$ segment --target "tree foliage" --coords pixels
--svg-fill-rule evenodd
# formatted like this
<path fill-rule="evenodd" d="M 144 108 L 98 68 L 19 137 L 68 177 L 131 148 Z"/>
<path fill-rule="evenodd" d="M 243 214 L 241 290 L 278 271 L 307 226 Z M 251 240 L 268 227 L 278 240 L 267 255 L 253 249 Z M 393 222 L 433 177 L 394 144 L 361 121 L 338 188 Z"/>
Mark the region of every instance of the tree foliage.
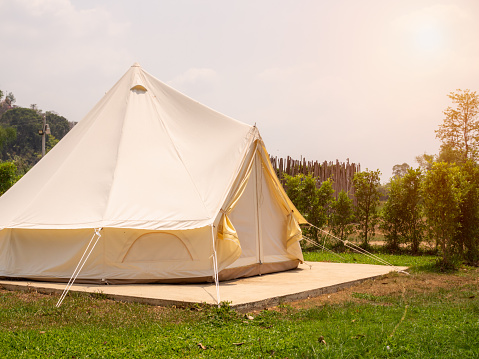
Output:
<path fill-rule="evenodd" d="M 4 147 L 2 151 L 2 159 L 7 160 L 16 156 L 24 157 L 31 165 L 35 164 L 38 158 L 37 154 L 41 152 L 41 136 L 38 135 L 38 131 L 42 129 L 43 119 L 37 112 L 30 109 L 22 108 L 14 108 L 4 113 L 0 121 L 5 126 L 9 126 L 15 128 L 17 132 L 17 136 L 16 141 Z"/>
<path fill-rule="evenodd" d="M 0 162 L 0 195 L 3 195 L 19 178 L 17 171 L 17 167 L 13 161 L 6 162 Z"/>
<path fill-rule="evenodd" d="M 423 238 L 424 226 L 422 216 L 421 191 L 420 193 L 422 177 L 421 170 L 409 168 L 405 174 L 401 177 L 395 177 L 391 179 L 389 197 L 383 209 L 381 227 L 385 232 L 385 237 L 389 247 L 394 250 L 398 250 L 401 243 L 405 243 L 411 246 L 412 251 L 416 254 L 419 250 L 419 246 Z"/>
<path fill-rule="evenodd" d="M 16 99 L 13 93 L 11 92 L 9 92 L 5 97 L 5 101 L 6 101 L 8 105 L 12 106 L 16 101 Z"/>
<path fill-rule="evenodd" d="M 55 113 L 47 110 L 46 115 L 46 121 L 49 125 L 51 130 L 52 135 L 59 141 L 68 133 L 72 126 L 71 122 L 69 122 L 66 118 Z"/>
<path fill-rule="evenodd" d="M 402 209 L 402 190 L 401 186 L 402 178 L 397 176 L 396 176 L 391 179 L 389 186 L 389 197 L 383 209 L 382 220 L 380 227 L 385 233 L 385 238 L 390 249 L 394 250 L 398 250 L 401 242 L 401 234 L 403 230 L 403 219 L 401 215 Z"/>
<path fill-rule="evenodd" d="M 328 213 L 331 202 L 333 198 L 332 195 L 334 191 L 330 180 L 324 181 L 318 189 L 316 179 L 310 174 L 307 175 L 301 174 L 294 176 L 285 175 L 286 183 L 285 182 L 286 191 L 289 197 L 298 210 L 305 218 L 308 222 L 320 228 L 324 227 L 328 219 Z M 314 228 L 306 231 L 316 240 L 319 232 Z"/>
<path fill-rule="evenodd" d="M 354 224 L 353 226 L 354 216 L 354 208 L 352 199 L 350 199 L 347 193 L 343 190 L 338 193 L 338 198 L 333 200 L 331 204 L 331 211 L 330 224 L 331 230 L 334 235 L 338 237 L 342 240 L 347 240 L 348 236 L 352 234 L 354 230 Z"/>
<path fill-rule="evenodd" d="M 0 117 L 7 111 L 12 108 L 16 100 L 15 97 L 12 92 L 6 93 L 6 96 L 5 93 L 4 92 L 0 90 Z M 5 99 L 4 96 L 4 94 L 5 95 Z"/>
<path fill-rule="evenodd" d="M 460 204 L 459 227 L 454 238 L 454 241 L 458 248 L 461 256 L 469 265 L 479 265 L 479 181 L 479 167 L 469 160 L 464 166 L 460 167 L 462 177 L 461 186 L 461 192 L 462 200 Z"/>
<path fill-rule="evenodd" d="M 444 162 L 450 164 L 463 164 L 464 162 L 464 156 L 461 151 L 455 148 L 454 148 L 450 146 L 452 145 L 443 143 L 440 148 L 440 150 L 439 154 L 434 160 L 434 162 Z"/>
<path fill-rule="evenodd" d="M 355 193 L 357 204 L 355 211 L 356 220 L 359 225 L 359 229 L 363 242 L 363 246 L 368 247 L 369 245 L 369 237 L 375 235 L 375 228 L 379 218 L 378 209 L 380 194 L 379 190 L 380 180 L 380 171 L 370 171 L 366 170 L 366 171 L 356 173 L 353 178 L 353 185 L 355 189 Z"/>
<path fill-rule="evenodd" d="M 400 177 L 404 176 L 411 167 L 406 163 L 402 163 L 404 164 L 398 164 L 393 166 L 393 177 Z"/>
<path fill-rule="evenodd" d="M 424 210 L 427 220 L 428 230 L 431 236 L 436 239 L 438 245 L 442 255 L 442 264 L 446 267 L 454 267 L 455 257 L 457 253 L 458 249 L 455 239 L 458 233 L 460 227 L 461 205 L 463 201 L 463 196 L 461 192 L 461 187 L 463 179 L 460 172 L 459 167 L 451 166 L 443 162 L 433 164 L 430 171 L 426 173 L 422 186 L 422 190 L 424 201 Z"/>
<path fill-rule="evenodd" d="M 423 239 L 425 226 L 422 218 L 423 214 L 421 189 L 421 185 L 423 177 L 422 173 L 420 169 L 412 169 L 411 167 L 402 179 L 402 185 L 403 189 L 402 198 L 402 205 L 404 209 L 403 214 L 404 222 L 404 230 L 403 234 L 406 243 L 410 245 L 413 252 L 416 253 L 419 251 L 419 245 Z"/>
<path fill-rule="evenodd" d="M 435 156 L 424 153 L 424 154 L 414 157 L 419 166 L 423 171 L 427 171 L 431 169 L 433 164 L 435 160 Z"/>
<path fill-rule="evenodd" d="M 1 159 L 6 160 L 21 157 L 31 167 L 38 161 L 41 156 L 42 148 L 42 139 L 39 133 L 43 126 L 43 118 L 42 111 L 24 108 L 13 108 L 4 113 L 0 120 L 0 124 L 6 128 L 10 128 L 16 132 L 16 137 L 12 140 L 5 144 L 1 150 Z M 67 134 L 71 127 L 71 125 L 67 119 L 52 112 L 47 112 L 45 115 L 51 130 L 51 135 L 47 135 L 46 140 L 46 148 L 47 152 L 62 138 Z"/>
<path fill-rule="evenodd" d="M 15 141 L 17 137 L 17 133 L 14 127 L 7 127 L 9 126 L 3 127 L 5 126 L 0 125 L 0 151 L 7 145 L 11 144 Z"/>
<path fill-rule="evenodd" d="M 479 98 L 475 91 L 457 89 L 456 92 L 452 92 L 447 96 L 453 101 L 454 107 L 450 106 L 444 111 L 445 118 L 443 123 L 436 132 L 436 137 L 440 139 L 447 148 L 458 153 L 462 163 L 469 159 L 477 160 L 479 153 Z"/>

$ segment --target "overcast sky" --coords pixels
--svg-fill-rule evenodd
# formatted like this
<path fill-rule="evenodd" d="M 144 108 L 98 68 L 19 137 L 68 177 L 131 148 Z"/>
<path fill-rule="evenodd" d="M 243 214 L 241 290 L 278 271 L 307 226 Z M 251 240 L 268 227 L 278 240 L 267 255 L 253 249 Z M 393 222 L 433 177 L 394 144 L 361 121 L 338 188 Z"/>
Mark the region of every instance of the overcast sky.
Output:
<path fill-rule="evenodd" d="M 439 144 L 434 132 L 443 121 L 443 110 L 451 104 L 446 94 L 457 89 L 479 90 L 479 1 L 380 0 L 308 1 L 254 1 L 244 0 L 232 1 L 20 0 L 0 0 L 0 32 L 2 40 L 0 60 L 0 89 L 15 93 L 17 105 L 27 107 L 34 103 L 44 111 L 52 110 L 72 121 L 80 121 L 135 61 L 139 62 L 146 71 L 191 97 L 235 119 L 258 126 L 269 152 L 274 155 L 323 161 L 344 160 L 360 163 L 363 169 L 381 169 L 383 182 L 391 177 L 393 165 L 406 162 L 416 168 L 415 155 L 438 153 Z"/>

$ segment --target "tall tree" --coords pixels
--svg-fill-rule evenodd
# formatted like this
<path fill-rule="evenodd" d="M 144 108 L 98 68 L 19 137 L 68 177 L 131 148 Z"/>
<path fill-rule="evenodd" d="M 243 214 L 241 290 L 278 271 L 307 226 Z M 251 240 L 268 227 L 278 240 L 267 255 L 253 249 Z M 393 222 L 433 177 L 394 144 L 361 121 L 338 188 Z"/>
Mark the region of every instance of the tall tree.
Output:
<path fill-rule="evenodd" d="M 399 249 L 399 244 L 406 243 L 410 245 L 413 252 L 417 253 L 423 237 L 424 227 L 422 219 L 421 199 L 420 188 L 422 177 L 421 170 L 410 168 L 403 177 L 395 177 L 391 179 L 389 197 L 383 209 L 381 227 L 385 232 L 386 239 L 390 248 L 394 250 Z"/>
<path fill-rule="evenodd" d="M 359 224 L 359 227 L 364 247 L 369 247 L 369 237 L 375 235 L 375 229 L 379 216 L 377 208 L 379 204 L 380 192 L 379 193 L 380 177 L 380 171 L 367 171 L 356 173 L 353 178 L 353 185 L 355 189 L 355 196 L 357 200 L 357 205 L 355 211 L 356 220 Z"/>
<path fill-rule="evenodd" d="M 460 205 L 460 214 L 458 222 L 460 223 L 455 239 L 462 256 L 469 265 L 479 265 L 479 228 L 477 224 L 479 223 L 479 169 L 471 160 L 459 168 L 464 180 L 461 181 L 462 201 Z"/>
<path fill-rule="evenodd" d="M 5 97 L 5 101 L 7 102 L 9 106 L 13 106 L 13 105 L 16 101 L 16 99 L 13 93 L 11 92 L 9 92 Z"/>
<path fill-rule="evenodd" d="M 404 164 L 400 164 L 394 165 L 392 170 L 393 172 L 393 177 L 400 177 L 404 176 L 411 167 L 406 163 L 402 163 Z"/>
<path fill-rule="evenodd" d="M 429 171 L 431 169 L 435 159 L 435 156 L 424 153 L 425 154 L 420 155 L 415 157 L 415 159 L 421 169 L 425 171 Z"/>
<path fill-rule="evenodd" d="M 351 233 L 352 233 L 354 229 L 352 223 L 354 219 L 354 211 L 353 202 L 345 191 L 341 190 L 338 195 L 338 199 L 333 199 L 331 206 L 332 214 L 331 212 L 330 223 L 331 229 L 334 235 L 338 236 L 342 240 L 346 240 Z"/>
<path fill-rule="evenodd" d="M 479 152 L 479 97 L 476 93 L 469 90 L 461 90 L 459 89 L 455 92 L 451 92 L 448 96 L 452 101 L 454 106 L 449 106 L 444 112 L 445 117 L 443 123 L 436 132 L 436 137 L 440 139 L 444 145 L 448 146 L 450 150 L 459 152 L 463 163 L 468 159 L 478 160 Z"/>
<path fill-rule="evenodd" d="M 389 194 L 388 199 L 383 208 L 382 219 L 380 227 L 384 232 L 387 245 L 391 250 L 395 251 L 399 249 L 399 244 L 405 240 L 402 238 L 403 226 L 403 220 L 402 196 L 403 198 L 402 189 L 402 177 L 398 176 L 394 176 L 389 183 Z"/>
<path fill-rule="evenodd" d="M 423 212 L 421 189 L 421 185 L 423 178 L 422 173 L 420 169 L 412 169 L 411 167 L 402 179 L 403 195 L 402 199 L 403 201 L 403 213 L 404 219 L 403 234 L 405 238 L 405 242 L 411 245 L 411 249 L 416 254 L 419 250 L 419 246 L 424 236 L 424 224 L 422 216 Z"/>
<path fill-rule="evenodd" d="M 426 173 L 422 186 L 422 190 L 424 202 L 424 211 L 426 215 L 428 228 L 431 237 L 435 238 L 442 255 L 442 265 L 447 268 L 455 267 L 454 258 L 458 250 L 456 240 L 460 226 L 461 206 L 463 199 L 461 188 L 463 179 L 459 167 L 455 166 L 451 166 L 443 162 L 433 164 L 431 170 Z"/>
<path fill-rule="evenodd" d="M 2 115 L 12 107 L 11 104 L 11 98 L 9 101 L 8 95 L 4 98 L 5 93 L 4 92 L 0 90 L 0 119 Z M 13 96 L 13 94 L 11 93 L 9 94 Z"/>
<path fill-rule="evenodd" d="M 435 162 L 445 162 L 449 164 L 460 164 L 464 163 L 464 156 L 462 152 L 456 148 L 451 147 L 448 143 L 443 143 L 440 148 L 440 150 L 439 154 L 435 160 Z"/>

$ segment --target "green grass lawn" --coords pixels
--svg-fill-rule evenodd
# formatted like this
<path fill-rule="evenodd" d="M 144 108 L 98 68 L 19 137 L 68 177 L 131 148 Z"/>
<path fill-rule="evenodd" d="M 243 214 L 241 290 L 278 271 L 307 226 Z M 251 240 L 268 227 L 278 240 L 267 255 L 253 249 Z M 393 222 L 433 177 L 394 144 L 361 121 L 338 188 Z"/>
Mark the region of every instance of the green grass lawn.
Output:
<path fill-rule="evenodd" d="M 420 269 L 433 263 L 436 258 L 403 256 L 386 256 L 392 264 L 413 266 L 413 275 L 394 274 L 342 292 L 304 301 L 249 314 L 255 319 L 249 319 L 225 305 L 219 309 L 202 306 L 191 308 L 165 308 L 107 300 L 101 295 L 69 294 L 61 308 L 54 308 L 58 296 L 0 290 L 0 353 L 3 358 L 281 358 L 479 358 L 479 268 L 465 268 L 455 273 L 442 274 Z M 304 253 L 307 260 L 321 260 L 322 253 Z M 355 262 L 364 263 L 362 256 L 355 255 Z M 327 301 L 336 298 L 334 302 Z"/>

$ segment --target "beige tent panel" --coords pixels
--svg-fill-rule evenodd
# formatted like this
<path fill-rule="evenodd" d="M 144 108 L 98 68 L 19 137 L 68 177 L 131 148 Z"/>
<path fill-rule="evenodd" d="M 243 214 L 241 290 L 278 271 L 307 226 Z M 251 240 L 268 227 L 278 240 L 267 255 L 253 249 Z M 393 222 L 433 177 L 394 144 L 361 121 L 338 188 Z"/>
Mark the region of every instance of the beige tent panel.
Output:
<path fill-rule="evenodd" d="M 0 276 L 7 277 L 68 281 L 92 240 L 96 243 L 77 280 L 83 282 L 176 282 L 213 280 L 213 258 L 216 253 L 220 280 L 295 268 L 303 259 L 299 245 L 301 234 L 298 224 L 306 222 L 288 198 L 274 172 L 262 140 L 256 127 L 244 124 L 211 110 L 162 83 L 135 64 L 75 128 L 43 159 L 0 199 Z M 101 228 L 101 238 L 94 237 L 97 228 Z"/>

